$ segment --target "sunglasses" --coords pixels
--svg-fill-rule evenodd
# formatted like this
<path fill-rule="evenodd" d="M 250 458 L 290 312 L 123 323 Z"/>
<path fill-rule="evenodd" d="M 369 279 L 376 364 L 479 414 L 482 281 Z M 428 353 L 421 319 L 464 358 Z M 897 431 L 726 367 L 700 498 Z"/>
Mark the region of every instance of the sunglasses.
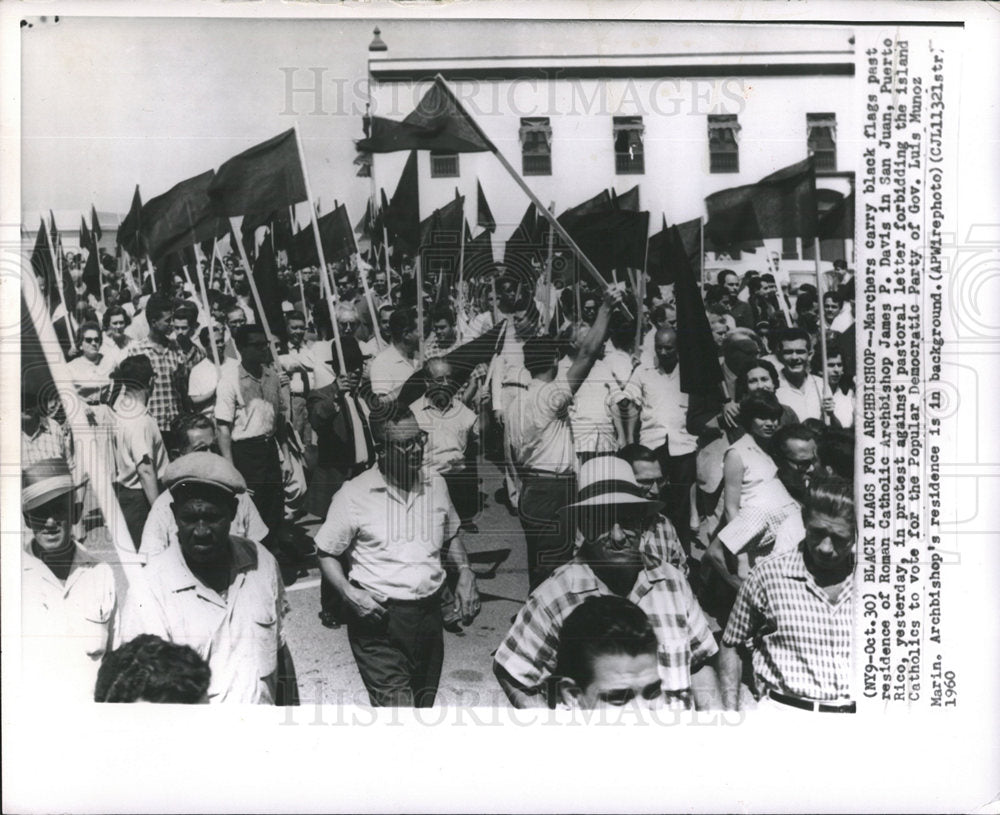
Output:
<path fill-rule="evenodd" d="M 93 336 L 89 336 L 81 338 L 81 343 L 96 344 L 100 341 L 99 337 Z"/>
<path fill-rule="evenodd" d="M 417 435 L 404 441 L 387 440 L 385 445 L 391 446 L 400 451 L 406 453 L 412 452 L 425 446 L 428 439 L 428 434 L 424 431 L 420 431 Z"/>
<path fill-rule="evenodd" d="M 645 525 L 647 514 L 645 510 L 626 509 L 622 507 L 606 506 L 582 511 L 578 518 L 578 525 L 581 531 L 588 540 L 595 540 L 610 533 L 617 523 L 624 531 L 636 534 L 642 531 Z"/>

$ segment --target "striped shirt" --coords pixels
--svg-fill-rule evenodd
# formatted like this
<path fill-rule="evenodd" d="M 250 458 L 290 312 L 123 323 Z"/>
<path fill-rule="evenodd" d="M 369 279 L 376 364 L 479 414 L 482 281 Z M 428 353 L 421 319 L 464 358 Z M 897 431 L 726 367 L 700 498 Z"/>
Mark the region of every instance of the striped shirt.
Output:
<path fill-rule="evenodd" d="M 628 598 L 646 613 L 657 636 L 659 672 L 669 709 L 692 709 L 691 673 L 716 653 L 717 647 L 704 615 L 683 575 L 673 566 L 663 563 L 655 568 L 642 570 Z M 589 566 L 577 558 L 558 569 L 530 595 L 496 654 L 495 661 L 526 689 L 538 688 L 552 675 L 556 667 L 561 627 L 567 616 L 590 596 L 604 596 L 612 593 L 596 576 Z"/>
<path fill-rule="evenodd" d="M 725 645 L 732 647 L 745 643 L 752 649 L 752 661 L 758 692 L 762 694 L 770 690 L 812 700 L 843 700 L 850 696 L 853 625 L 853 578 L 848 578 L 836 602 L 831 602 L 806 567 L 801 547 L 793 551 L 766 558 L 754 568 L 740 590 L 722 640 Z"/>

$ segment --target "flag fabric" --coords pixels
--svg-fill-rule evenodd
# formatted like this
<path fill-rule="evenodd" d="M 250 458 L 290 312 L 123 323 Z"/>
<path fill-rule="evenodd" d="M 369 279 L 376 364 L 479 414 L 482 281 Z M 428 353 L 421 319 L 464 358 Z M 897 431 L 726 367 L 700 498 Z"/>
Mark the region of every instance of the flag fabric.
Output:
<path fill-rule="evenodd" d="M 86 249 L 90 252 L 92 252 L 91 241 L 92 243 L 91 235 L 86 223 L 85 219 L 81 214 L 81 221 L 79 239 L 79 244 L 82 249 Z"/>
<path fill-rule="evenodd" d="M 664 217 L 661 231 L 649 237 L 647 255 L 647 269 L 651 282 L 657 285 L 672 285 L 675 281 L 675 266 L 668 247 L 669 230 Z M 701 242 L 701 219 L 693 219 L 675 226 L 680 237 L 688 265 L 699 280 L 703 275 L 703 260 Z"/>
<path fill-rule="evenodd" d="M 850 239 L 854 238 L 855 222 L 855 199 L 853 189 L 847 196 L 843 196 L 826 212 L 819 216 L 817 227 L 817 236 L 823 239 Z"/>
<path fill-rule="evenodd" d="M 43 218 L 41 219 L 34 246 L 31 256 L 31 266 L 43 289 L 43 293 L 47 300 L 50 314 L 54 309 L 56 304 L 61 302 L 57 291 L 55 270 L 48 240 L 48 231 Z"/>
<path fill-rule="evenodd" d="M 225 233 L 225 224 L 212 207 L 208 195 L 208 189 L 214 179 L 214 171 L 210 170 L 177 184 L 165 193 L 150 200 L 143 206 L 141 217 L 142 229 L 148 254 L 155 260 L 194 244 Z"/>
<path fill-rule="evenodd" d="M 749 241 L 759 243 L 763 238 L 800 237 L 810 242 L 817 233 L 817 214 L 814 161 L 810 158 L 781 169 L 754 184 L 722 190 L 705 198 L 708 220 L 705 227 L 706 237 L 714 248 L 736 247 L 740 242 Z"/>
<path fill-rule="evenodd" d="M 381 117 L 371 117 L 370 136 L 356 142 L 356 149 L 362 153 L 385 153 L 406 150 L 433 150 L 447 152 L 478 152 L 495 151 L 495 147 L 471 119 L 439 75 L 414 110 L 400 122 Z"/>
<path fill-rule="evenodd" d="M 435 211 L 420 224 L 420 250 L 421 268 L 426 276 L 432 273 L 439 275 L 447 275 L 452 279 L 457 278 L 461 248 L 462 231 L 464 227 L 464 197 L 460 196 Z M 444 291 L 445 285 L 440 288 Z"/>
<path fill-rule="evenodd" d="M 385 211 L 385 221 L 393 247 L 397 253 L 414 255 L 418 249 L 420 238 L 419 197 L 417 151 L 411 151 L 395 191 Z"/>
<path fill-rule="evenodd" d="M 263 240 L 252 271 L 253 277 L 267 321 L 272 333 L 283 341 L 286 337 L 282 307 L 282 288 L 279 281 L 277 266 L 270 239 L 271 235 L 269 230 Z"/>
<path fill-rule="evenodd" d="M 644 269 L 646 258 L 649 213 L 624 210 L 610 210 L 602 212 L 594 212 L 579 216 L 567 231 L 583 253 L 606 278 L 610 279 L 612 268 L 622 272 L 626 269 Z M 622 274 L 619 280 L 626 280 L 626 276 Z"/>
<path fill-rule="evenodd" d="M 257 213 L 267 214 L 276 209 L 293 205 L 307 199 L 304 177 L 297 146 L 294 128 L 284 132 L 241 153 L 222 164 L 207 190 L 217 214 L 229 217 Z"/>
<path fill-rule="evenodd" d="M 83 270 L 82 279 L 89 294 L 100 299 L 102 294 L 101 289 L 101 279 L 100 266 L 96 241 L 94 241 Z"/>
<path fill-rule="evenodd" d="M 477 178 L 477 225 L 491 233 L 495 231 L 496 227 L 496 223 L 480 183 Z"/>
<path fill-rule="evenodd" d="M 674 272 L 674 290 L 677 318 L 677 347 L 679 359 L 681 391 L 685 393 L 715 395 L 719 394 L 719 384 L 723 378 L 718 352 L 709 323 L 696 276 L 689 260 L 688 248 L 679 226 L 672 226 L 666 232 L 664 243 L 666 262 Z"/>
<path fill-rule="evenodd" d="M 639 201 L 639 186 L 638 184 L 633 187 L 619 196 L 613 188 L 611 192 L 612 208 L 620 210 L 633 211 L 637 212 L 640 208 Z"/>
<path fill-rule="evenodd" d="M 592 198 L 565 211 L 556 220 L 569 232 L 573 226 L 581 217 L 597 212 L 605 212 L 612 209 L 612 199 L 607 190 L 603 190 Z"/>
<path fill-rule="evenodd" d="M 467 225 L 463 268 L 463 276 L 465 280 L 472 281 L 495 273 L 495 264 L 493 252 L 491 232 L 485 230 L 473 239 Z"/>
<path fill-rule="evenodd" d="M 98 219 L 95 207 L 92 204 L 91 213 L 91 231 L 96 242 L 98 242 L 102 239 L 103 235 L 99 220 Z"/>
<path fill-rule="evenodd" d="M 117 245 L 123 247 L 134 259 L 146 254 L 145 240 L 142 229 L 142 210 L 143 206 L 139 189 L 139 185 L 136 185 L 130 209 L 118 230 L 116 240 Z"/>
<path fill-rule="evenodd" d="M 548 222 L 539 217 L 534 203 L 529 203 L 519 224 L 504 245 L 503 264 L 509 268 L 519 268 L 522 272 L 532 269 L 532 261 L 543 263 L 548 249 Z"/>
<path fill-rule="evenodd" d="M 325 260 L 329 263 L 348 259 L 354 250 L 353 230 L 344 204 L 340 204 L 335 210 L 317 219 Z M 290 252 L 292 265 L 296 267 L 316 266 L 320 264 L 314 233 L 313 225 L 310 221 L 305 228 L 294 235 L 292 239 Z"/>
<path fill-rule="evenodd" d="M 66 310 L 71 318 L 76 314 L 78 302 L 75 283 L 64 261 L 64 257 L 61 237 L 55 221 L 53 213 L 50 209 L 50 226 L 49 239 L 54 251 L 55 259 L 57 266 L 56 273 L 61 281 L 63 296 Z M 58 291 L 56 297 L 58 303 Z"/>
<path fill-rule="evenodd" d="M 502 320 L 499 324 L 481 335 L 451 350 L 443 356 L 443 360 L 451 365 L 456 379 L 461 384 L 478 364 L 488 364 L 502 350 L 506 333 L 506 320 Z M 395 401 L 399 408 L 405 408 L 425 393 L 427 385 L 423 370 L 417 370 L 403 384 Z"/>

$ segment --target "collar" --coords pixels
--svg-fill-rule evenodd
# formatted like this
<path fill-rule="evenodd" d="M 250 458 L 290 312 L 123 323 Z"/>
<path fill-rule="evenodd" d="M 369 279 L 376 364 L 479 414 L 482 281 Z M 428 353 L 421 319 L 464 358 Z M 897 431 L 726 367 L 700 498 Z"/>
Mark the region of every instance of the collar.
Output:
<path fill-rule="evenodd" d="M 36 556 L 30 547 L 32 539 L 28 539 L 22 550 L 25 556 L 22 567 L 25 572 L 37 573 L 40 578 L 64 591 L 68 591 L 75 581 L 75 577 L 84 569 L 96 565 L 100 562 L 78 540 L 74 539 L 74 557 L 65 582 L 59 581 L 42 559 Z"/>
<path fill-rule="evenodd" d="M 29 435 L 24 433 L 23 428 L 22 429 L 22 435 L 25 435 L 29 440 L 33 441 L 46 432 L 52 433 L 51 429 L 48 423 L 50 418 L 44 416 L 39 419 L 38 425 L 33 433 Z"/>
<path fill-rule="evenodd" d="M 782 557 L 779 563 L 781 576 L 807 583 L 810 591 L 823 599 L 827 598 L 826 594 L 816 581 L 814 577 L 805 565 L 803 545 L 801 542 L 795 550 Z M 850 587 L 853 583 L 852 577 L 849 575 L 840 585 L 847 582 L 846 590 L 842 592 L 837 602 L 838 605 L 849 592 Z"/>
<path fill-rule="evenodd" d="M 404 505 L 408 505 L 416 498 L 423 494 L 428 482 L 427 478 L 423 473 L 417 483 L 417 488 L 405 494 L 398 488 L 388 484 L 378 465 L 367 471 L 363 475 L 368 477 L 371 483 L 367 485 L 370 492 L 383 492 Z"/>
<path fill-rule="evenodd" d="M 192 589 L 203 591 L 210 595 L 218 595 L 198 580 L 188 566 L 179 544 L 168 547 L 156 557 L 167 557 L 167 576 L 164 582 L 168 590 L 174 593 Z M 234 577 L 256 569 L 258 564 L 256 545 L 249 540 L 233 535 L 229 535 L 230 551 L 232 557 L 230 573 Z"/>

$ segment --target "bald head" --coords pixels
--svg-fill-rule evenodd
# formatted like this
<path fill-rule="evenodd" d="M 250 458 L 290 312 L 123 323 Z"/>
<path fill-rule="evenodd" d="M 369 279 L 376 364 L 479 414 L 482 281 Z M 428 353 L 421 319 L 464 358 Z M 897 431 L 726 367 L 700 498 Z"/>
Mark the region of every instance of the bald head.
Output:
<path fill-rule="evenodd" d="M 654 341 L 654 349 L 659 368 L 666 373 L 672 373 L 678 363 L 677 342 L 676 332 L 671 328 L 665 327 L 657 330 Z"/>
<path fill-rule="evenodd" d="M 434 358 L 427 361 L 425 367 L 427 377 L 432 380 L 441 380 L 451 377 L 453 370 L 451 364 L 442 358 Z"/>

